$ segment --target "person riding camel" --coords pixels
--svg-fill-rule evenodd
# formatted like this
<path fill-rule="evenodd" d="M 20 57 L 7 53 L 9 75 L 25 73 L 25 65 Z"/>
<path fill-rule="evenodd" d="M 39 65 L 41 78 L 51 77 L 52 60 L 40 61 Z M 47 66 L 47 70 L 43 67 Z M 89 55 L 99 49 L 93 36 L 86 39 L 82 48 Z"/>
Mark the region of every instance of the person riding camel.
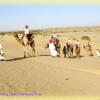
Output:
<path fill-rule="evenodd" d="M 93 56 L 92 46 L 89 41 L 88 41 L 86 45 L 83 45 L 83 47 L 86 51 L 89 56 Z"/>
<path fill-rule="evenodd" d="M 57 33 L 56 35 L 55 33 L 51 35 L 51 39 L 48 41 L 52 41 L 52 42 L 54 45 L 57 52 L 57 56 L 60 57 L 60 42 L 58 38 L 57 37 Z"/>
<path fill-rule="evenodd" d="M 66 46 L 67 44 L 67 48 L 68 50 L 71 44 L 72 44 L 72 40 L 69 38 L 67 41 Z"/>
<path fill-rule="evenodd" d="M 88 42 L 87 46 L 89 47 L 93 47 L 90 45 L 90 42 Z"/>
<path fill-rule="evenodd" d="M 54 44 L 56 45 L 56 41 L 57 42 L 60 40 L 58 39 L 57 38 L 57 34 L 55 33 L 51 35 L 51 39 Z"/>
<path fill-rule="evenodd" d="M 67 42 L 69 46 L 72 42 L 73 41 L 69 38 Z"/>
<path fill-rule="evenodd" d="M 77 40 L 75 43 L 75 45 L 76 47 L 80 47 L 80 42 Z"/>
<path fill-rule="evenodd" d="M 32 34 L 30 32 L 29 27 L 30 26 L 26 25 L 24 30 L 24 34 L 28 40 L 29 41 L 31 41 L 33 38 Z"/>
<path fill-rule="evenodd" d="M 55 33 L 54 32 L 51 36 L 56 39 L 57 38 L 57 34 Z"/>

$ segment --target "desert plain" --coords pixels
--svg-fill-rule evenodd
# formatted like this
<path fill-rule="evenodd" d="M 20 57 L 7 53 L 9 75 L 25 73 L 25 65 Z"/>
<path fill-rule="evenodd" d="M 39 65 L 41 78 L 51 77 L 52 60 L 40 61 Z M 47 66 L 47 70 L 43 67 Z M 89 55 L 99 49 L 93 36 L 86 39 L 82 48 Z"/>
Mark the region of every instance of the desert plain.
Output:
<path fill-rule="evenodd" d="M 100 49 L 100 33 L 98 32 L 71 32 L 63 34 L 59 33 L 58 36 L 59 40 L 60 38 L 61 48 L 61 57 L 51 57 L 49 49 L 45 49 L 45 46 L 50 38 L 50 35 L 36 35 L 34 39 L 35 40 L 35 44 L 36 56 L 34 57 L 23 58 L 23 51 L 24 47 L 19 43 L 16 40 L 13 36 L 14 35 L 8 35 L 0 36 L 0 44 L 1 42 L 4 48 L 5 56 L 6 61 L 0 61 L 0 93 L 39 93 L 43 96 L 99 96 L 100 94 L 100 58 L 95 55 L 96 48 Z M 62 49 L 66 42 L 69 37 L 73 38 L 73 37 L 79 40 L 81 44 L 81 55 L 80 59 L 76 58 L 64 58 L 63 56 Z M 93 52 L 94 56 L 88 56 L 87 52 L 83 49 L 83 45 L 87 43 L 87 40 L 82 40 L 81 37 L 83 36 L 86 35 L 90 37 L 91 39 L 90 43 L 91 43 L 93 50 Z M 31 50 L 29 50 L 30 52 L 31 54 Z M 73 42 L 75 41 L 74 39 Z"/>

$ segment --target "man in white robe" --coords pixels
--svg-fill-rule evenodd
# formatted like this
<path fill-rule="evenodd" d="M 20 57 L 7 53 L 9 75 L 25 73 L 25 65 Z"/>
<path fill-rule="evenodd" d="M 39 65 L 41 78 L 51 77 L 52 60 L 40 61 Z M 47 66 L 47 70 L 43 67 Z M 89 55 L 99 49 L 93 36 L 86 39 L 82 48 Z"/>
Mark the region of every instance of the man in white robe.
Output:
<path fill-rule="evenodd" d="M 100 50 L 98 49 L 96 49 L 96 56 L 99 57 L 100 57 Z"/>
<path fill-rule="evenodd" d="M 0 60 L 4 60 L 5 58 L 4 57 L 4 53 L 2 44 L 0 44 Z"/>
<path fill-rule="evenodd" d="M 49 49 L 52 57 L 53 55 L 54 57 L 57 56 L 57 53 L 54 43 L 50 42 L 49 45 Z"/>

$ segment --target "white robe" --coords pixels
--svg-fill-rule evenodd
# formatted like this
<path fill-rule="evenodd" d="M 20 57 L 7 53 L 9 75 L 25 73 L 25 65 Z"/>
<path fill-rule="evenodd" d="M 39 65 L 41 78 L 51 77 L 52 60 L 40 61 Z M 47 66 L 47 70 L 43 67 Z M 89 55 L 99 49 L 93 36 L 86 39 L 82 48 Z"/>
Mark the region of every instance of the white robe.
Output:
<path fill-rule="evenodd" d="M 99 57 L 100 57 L 100 53 L 97 49 L 96 51 L 96 56 Z"/>
<path fill-rule="evenodd" d="M 5 59 L 4 56 L 3 47 L 0 43 L 0 60 L 4 60 Z"/>
<path fill-rule="evenodd" d="M 53 43 L 49 43 L 49 49 L 52 57 L 53 56 L 57 56 L 57 52 Z"/>
<path fill-rule="evenodd" d="M 24 33 L 25 35 L 29 34 L 29 29 L 24 29 Z"/>

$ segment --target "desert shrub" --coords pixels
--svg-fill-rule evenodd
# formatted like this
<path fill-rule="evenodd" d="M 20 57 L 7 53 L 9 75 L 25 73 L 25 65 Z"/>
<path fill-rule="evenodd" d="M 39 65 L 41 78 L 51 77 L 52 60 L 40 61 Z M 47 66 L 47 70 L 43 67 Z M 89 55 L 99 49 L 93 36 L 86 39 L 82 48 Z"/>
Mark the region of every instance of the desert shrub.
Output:
<path fill-rule="evenodd" d="M 84 30 L 84 32 L 88 32 L 88 30 Z"/>
<path fill-rule="evenodd" d="M 86 40 L 91 41 L 90 37 L 88 36 L 82 36 L 81 38 L 82 40 Z"/>
<path fill-rule="evenodd" d="M 4 36 L 6 33 L 2 32 L 1 34 L 0 32 L 0 35 Z"/>
<path fill-rule="evenodd" d="M 0 35 L 4 36 L 7 35 L 11 35 L 11 32 L 1 32 Z"/>
<path fill-rule="evenodd" d="M 43 32 L 39 32 L 36 34 L 43 35 Z"/>
<path fill-rule="evenodd" d="M 41 35 L 45 36 L 46 34 L 46 32 L 31 32 L 35 35 Z"/>
<path fill-rule="evenodd" d="M 73 32 L 79 32 L 79 30 L 73 30 Z"/>
<path fill-rule="evenodd" d="M 13 34 L 10 32 L 6 32 L 5 35 L 9 35 L 8 36 Z"/>
<path fill-rule="evenodd" d="M 73 40 L 78 40 L 74 37 L 72 37 Z"/>
<path fill-rule="evenodd" d="M 40 32 L 33 32 L 31 33 L 35 35 L 42 34 Z"/>

